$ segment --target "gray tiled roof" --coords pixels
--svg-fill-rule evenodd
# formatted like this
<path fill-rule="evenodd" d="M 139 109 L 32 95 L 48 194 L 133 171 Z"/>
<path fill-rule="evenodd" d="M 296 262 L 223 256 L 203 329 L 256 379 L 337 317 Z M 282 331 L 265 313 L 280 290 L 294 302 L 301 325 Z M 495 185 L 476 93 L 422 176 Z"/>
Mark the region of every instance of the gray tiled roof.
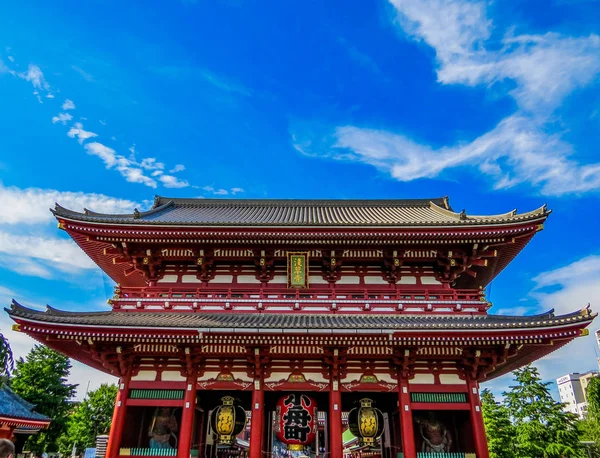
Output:
<path fill-rule="evenodd" d="M 14 318 L 21 318 L 42 322 L 78 326 L 76 325 L 122 328 L 151 328 L 222 329 L 226 328 L 249 329 L 312 329 L 316 330 L 347 329 L 388 329 L 392 330 L 431 329 L 475 330 L 499 328 L 504 329 L 516 328 L 521 329 L 549 326 L 571 325 L 577 322 L 592 320 L 594 316 L 587 308 L 567 315 L 554 316 L 553 311 L 538 315 L 530 316 L 476 315 L 453 315 L 357 314 L 335 314 L 323 315 L 317 314 L 231 313 L 138 312 L 120 311 L 94 312 L 67 312 L 54 309 L 50 307 L 44 312 L 26 308 L 13 301 L 11 308 L 6 310 Z"/>
<path fill-rule="evenodd" d="M 50 418 L 33 411 L 34 406 L 17 395 L 8 387 L 4 385 L 0 387 L 0 416 L 26 420 L 41 421 L 50 421 Z"/>
<path fill-rule="evenodd" d="M 458 226 L 527 221 L 547 216 L 548 212 L 545 206 L 531 212 L 520 214 L 513 211 L 504 214 L 487 216 L 477 216 L 454 212 L 448 203 L 448 198 L 391 200 L 280 200 L 214 199 L 185 199 L 157 197 L 153 206 L 149 211 L 130 214 L 101 214 L 85 209 L 83 213 L 72 211 L 58 205 L 52 210 L 57 217 L 76 220 L 103 223 L 145 225 L 222 226 L 372 226 Z"/>

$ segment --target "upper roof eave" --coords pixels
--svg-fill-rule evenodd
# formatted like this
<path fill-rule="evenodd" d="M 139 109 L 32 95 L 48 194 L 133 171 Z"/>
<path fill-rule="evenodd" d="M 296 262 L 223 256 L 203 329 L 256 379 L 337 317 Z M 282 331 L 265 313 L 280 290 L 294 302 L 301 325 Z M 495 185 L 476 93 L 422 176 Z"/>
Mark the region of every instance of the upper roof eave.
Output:
<path fill-rule="evenodd" d="M 484 332 L 489 331 L 525 331 L 590 323 L 598 315 L 591 312 L 589 305 L 580 310 L 565 315 L 555 316 L 552 311 L 530 316 L 474 315 L 415 315 L 369 314 L 359 315 L 343 314 L 329 315 L 291 314 L 287 315 L 273 314 L 244 314 L 206 313 L 132 312 L 68 312 L 51 308 L 45 312 L 25 307 L 13 300 L 10 309 L 5 309 L 12 318 L 58 326 L 91 327 L 89 326 L 135 329 L 183 329 L 196 330 L 200 328 L 263 329 L 294 329 L 298 328 L 338 330 L 364 328 L 367 333 L 369 329 L 382 329 L 386 332 L 398 332 L 411 330 L 452 331 Z M 423 325 L 433 325 L 428 329 L 423 329 Z M 444 327 L 435 326 L 440 323 L 444 323 Z"/>
<path fill-rule="evenodd" d="M 512 225 L 545 220 L 550 213 L 545 206 L 519 215 L 514 211 L 498 215 L 482 216 L 469 216 L 465 212 L 455 213 L 448 204 L 447 198 L 400 200 L 291 200 L 173 199 L 157 198 L 153 207 L 144 213 L 136 209 L 133 214 L 102 214 L 85 209 L 83 213 L 67 209 L 57 204 L 51 211 L 59 219 L 99 225 L 124 226 L 134 226 L 202 228 L 212 229 L 221 227 L 286 229 L 299 227 L 306 228 L 331 229 L 347 228 L 358 229 L 389 228 L 463 228 Z M 314 208 L 313 215 L 309 217 L 305 213 L 305 208 Z"/>

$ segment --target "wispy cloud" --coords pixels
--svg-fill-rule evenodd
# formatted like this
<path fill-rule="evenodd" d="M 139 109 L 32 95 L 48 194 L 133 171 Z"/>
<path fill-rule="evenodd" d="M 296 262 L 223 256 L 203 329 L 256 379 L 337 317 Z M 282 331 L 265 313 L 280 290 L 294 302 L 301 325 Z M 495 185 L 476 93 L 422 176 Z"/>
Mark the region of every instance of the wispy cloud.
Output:
<path fill-rule="evenodd" d="M 436 51 L 438 81 L 443 84 L 460 84 L 468 86 L 501 84 L 507 80 L 512 85 L 508 92 L 518 105 L 517 111 L 499 122 L 494 129 L 473 139 L 461 139 L 455 144 L 437 147 L 411 137 L 410 133 L 349 125 L 337 127 L 319 138 L 301 131 L 292 132 L 292 146 L 303 155 L 364 163 L 373 166 L 400 181 L 446 176 L 459 167 L 492 179 L 495 189 L 508 188 L 525 182 L 547 195 L 559 195 L 600 190 L 600 163 L 579 163 L 574 146 L 563 140 L 564 123 L 557 131 L 558 123 L 550 123 L 550 116 L 569 94 L 577 89 L 592 86 L 600 73 L 600 37 L 593 35 L 585 37 L 572 37 L 551 33 L 540 35 L 516 35 L 512 28 L 506 33 L 499 48 L 490 43 L 493 25 L 487 14 L 485 2 L 458 0 L 390 0 L 398 14 L 398 23 L 411 39 L 422 41 Z"/>
<path fill-rule="evenodd" d="M 140 183 L 153 188 L 157 188 L 157 184 L 155 180 L 145 175 L 142 167 L 137 163 L 121 155 L 117 154 L 115 150 L 99 142 L 85 143 L 85 148 L 88 154 L 99 157 L 104 163 L 107 169 L 115 169 L 129 182 L 136 183 Z"/>
<path fill-rule="evenodd" d="M 229 77 L 209 71 L 206 69 L 182 65 L 168 65 L 157 67 L 150 67 L 149 70 L 156 74 L 175 79 L 192 78 L 203 81 L 224 92 L 236 93 L 243 96 L 249 97 L 253 95 L 251 90 L 239 82 Z"/>
<path fill-rule="evenodd" d="M 0 225 L 33 225 L 46 224 L 55 220 L 49 209 L 57 202 L 66 207 L 76 210 L 81 210 L 86 207 L 98 212 L 109 213 L 122 213 L 131 212 L 139 204 L 130 200 L 120 199 L 96 193 L 70 192 L 54 190 L 52 189 L 5 187 L 0 184 L 0 200 L 4 205 L 3 215 Z"/>
<path fill-rule="evenodd" d="M 31 83 L 35 89 L 39 90 L 43 90 L 47 91 L 50 90 L 50 86 L 45 79 L 44 75 L 39 66 L 34 64 L 30 64 L 27 71 L 22 73 L 18 73 L 19 77 Z"/>
<path fill-rule="evenodd" d="M 52 123 L 59 123 L 59 122 L 65 126 L 68 121 L 72 120 L 72 115 L 68 113 L 59 113 L 58 115 L 53 117 L 52 119 Z"/>
<path fill-rule="evenodd" d="M 595 301 L 600 295 L 600 255 L 590 255 L 565 266 L 539 274 L 534 280 L 538 284 L 530 296 L 536 298 L 544 310 L 555 309 L 557 314 L 571 312 L 583 307 L 591 301 Z M 594 337 L 595 332 L 600 326 L 599 321 L 595 320 L 590 327 L 590 335 L 576 339 L 567 347 L 561 349 L 545 358 L 539 363 L 544 375 L 548 378 L 556 378 L 562 375 L 573 372 L 580 372 L 596 368 L 596 345 Z M 592 310 L 596 312 L 600 311 L 600 303 L 592 302 Z M 547 287 L 552 287 L 553 291 L 549 293 L 543 290 Z"/>
<path fill-rule="evenodd" d="M 62 106 L 62 109 L 66 111 L 67 110 L 71 110 L 76 108 L 76 107 L 73 101 L 69 99 L 66 99 Z"/>
<path fill-rule="evenodd" d="M 507 188 L 526 182 L 538 187 L 544 195 L 561 195 L 567 193 L 584 192 L 600 188 L 600 164 L 581 165 L 568 157 L 573 154 L 573 147 L 562 140 L 558 135 L 547 132 L 542 125 L 527 117 L 515 115 L 503 120 L 491 131 L 466 144 L 435 149 L 429 146 L 415 142 L 406 136 L 385 131 L 346 126 L 336 129 L 332 147 L 328 154 L 335 159 L 364 162 L 386 172 L 399 181 L 409 181 L 422 178 L 432 178 L 459 167 L 476 167 L 480 173 L 493 179 L 495 188 Z"/>
<path fill-rule="evenodd" d="M 210 194 L 217 196 L 222 196 L 233 195 L 244 192 L 244 189 L 239 187 L 235 187 L 228 190 L 229 189 L 220 188 L 216 188 L 213 186 L 205 186 L 201 188 L 201 189 Z"/>
<path fill-rule="evenodd" d="M 87 388 L 91 390 L 96 389 L 103 383 L 114 383 L 118 380 L 114 377 L 84 365 L 76 361 L 72 361 L 73 365 L 70 371 L 69 380 L 70 383 L 80 383 L 77 393 L 75 397 L 80 400 L 84 398 Z M 12 330 L 12 324 L 15 324 L 5 312 L 0 315 L 0 329 L 5 337 L 9 340 L 15 359 L 25 357 L 37 342 L 26 334 L 22 332 L 17 332 Z M 37 303 L 31 303 L 27 299 L 37 296 L 34 291 L 16 291 L 0 285 L 0 302 L 5 305 L 10 304 L 12 299 L 16 299 L 22 304 L 35 309 L 43 309 L 44 307 Z M 106 307 L 91 307 L 94 309 L 106 310 Z M 60 307 L 60 304 L 52 304 Z"/>
<path fill-rule="evenodd" d="M 94 79 L 92 75 L 81 68 L 77 66 L 73 65 L 70 67 L 87 81 L 91 83 Z"/>
<path fill-rule="evenodd" d="M 541 273 L 533 279 L 536 284 L 535 290 L 538 291 L 543 288 L 551 286 L 559 286 L 563 287 L 576 286 L 580 279 L 585 280 L 600 280 L 600 255 L 590 255 L 571 264 L 554 270 Z"/>
<path fill-rule="evenodd" d="M 77 138 L 79 143 L 82 144 L 86 140 L 90 138 L 97 137 L 96 133 L 84 130 L 82 123 L 76 122 L 69 130 L 66 135 L 72 138 Z"/>
<path fill-rule="evenodd" d="M 159 175 L 158 177 L 159 181 L 161 181 L 165 187 L 170 188 L 183 188 L 189 186 L 189 184 L 187 181 L 178 179 L 178 178 L 172 175 Z"/>
<path fill-rule="evenodd" d="M 343 37 L 339 37 L 338 42 L 344 49 L 352 60 L 361 66 L 367 69 L 376 74 L 380 74 L 381 70 L 375 61 L 368 55 L 360 51 Z"/>
<path fill-rule="evenodd" d="M 510 93 L 522 109 L 533 112 L 548 112 L 557 107 L 566 96 L 576 89 L 587 86 L 595 79 L 600 71 L 600 36 L 592 34 L 586 37 L 573 37 L 552 33 L 533 35 L 515 35 L 511 30 L 503 37 L 501 49 L 489 49 L 488 40 L 492 32 L 493 24 L 486 14 L 486 3 L 461 0 L 390 0 L 397 10 L 399 22 L 408 35 L 417 40 L 422 40 L 436 51 L 438 80 L 446 85 L 456 83 L 471 86 L 482 84 L 492 84 L 504 81 L 511 81 L 517 85 Z"/>
<path fill-rule="evenodd" d="M 78 210 L 88 207 L 100 212 L 115 213 L 131 212 L 138 204 L 131 201 L 113 198 L 99 194 L 87 194 L 79 192 L 62 192 L 50 189 L 5 187 L 0 184 L 0 197 L 7 207 L 0 224 L 0 266 L 24 275 L 35 276 L 43 278 L 56 278 L 57 271 L 70 274 L 77 274 L 95 267 L 94 263 L 68 238 L 60 237 L 52 223 L 54 219 L 49 209 L 57 201 L 63 205 Z"/>
<path fill-rule="evenodd" d="M 179 164 L 172 168 L 168 175 L 164 174 L 165 164 L 153 157 L 145 157 L 138 161 L 135 157 L 136 152 L 134 146 L 130 150 L 133 156 L 129 159 L 119 154 L 114 149 L 98 141 L 87 143 L 90 139 L 98 137 L 97 133 L 86 130 L 81 122 L 75 122 L 67 132 L 67 136 L 78 140 L 79 144 L 83 145 L 88 154 L 99 157 L 103 161 L 106 168 L 117 170 L 128 182 L 139 183 L 156 189 L 159 183 L 168 188 L 181 188 L 189 186 L 188 182 L 173 175 L 184 170 L 184 166 Z M 26 72 L 17 73 L 6 66 L 0 60 L 0 72 L 5 68 L 7 72 L 31 83 L 35 89 L 34 94 L 42 104 L 40 92 L 46 92 L 46 97 L 54 99 L 54 95 L 50 92 L 51 88 L 39 66 L 31 63 Z M 62 112 L 51 118 L 52 123 L 65 125 L 73 120 L 73 115 L 67 112 L 76 108 L 74 101 L 67 98 L 62 105 Z M 106 125 L 105 121 L 100 124 Z"/>

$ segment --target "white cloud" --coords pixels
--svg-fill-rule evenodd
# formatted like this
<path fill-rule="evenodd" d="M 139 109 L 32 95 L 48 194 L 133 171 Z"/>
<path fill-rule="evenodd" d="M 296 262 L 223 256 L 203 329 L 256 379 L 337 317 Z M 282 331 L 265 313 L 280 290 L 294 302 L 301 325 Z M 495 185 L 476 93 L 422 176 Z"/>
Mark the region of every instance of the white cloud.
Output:
<path fill-rule="evenodd" d="M 149 157 L 151 158 L 145 158 L 141 161 L 139 165 L 143 168 L 147 170 L 163 170 L 165 166 L 164 165 L 163 163 L 159 162 L 155 158 Z"/>
<path fill-rule="evenodd" d="M 516 87 L 510 92 L 521 108 L 533 112 L 551 112 L 570 93 L 591 83 L 600 72 L 600 37 L 593 34 L 586 37 L 571 37 L 553 33 L 534 35 L 514 35 L 507 33 L 502 40 L 500 49 L 494 49 L 489 39 L 494 26 L 486 15 L 486 3 L 461 0 L 390 0 L 397 10 L 400 24 L 409 35 L 418 40 L 422 40 L 435 50 L 438 63 L 438 80 L 445 84 L 457 83 L 472 86 L 480 84 L 492 84 L 506 80 L 516 83 Z"/>
<path fill-rule="evenodd" d="M 66 99 L 62 106 L 62 109 L 66 111 L 67 110 L 75 109 L 76 108 L 74 103 L 72 100 L 68 99 Z"/>
<path fill-rule="evenodd" d="M 96 266 L 91 260 L 73 241 L 54 237 L 48 237 L 40 235 L 19 235 L 6 232 L 0 230 L 0 253 L 5 260 L 9 255 L 11 263 L 16 259 L 38 260 L 45 263 L 41 267 L 46 267 L 45 261 L 51 264 L 52 268 L 68 272 L 73 272 L 83 269 L 91 269 Z M 10 268 L 10 262 L 3 267 Z"/>
<path fill-rule="evenodd" d="M 115 168 L 128 182 L 136 183 L 140 183 L 153 188 L 157 187 L 156 181 L 144 174 L 144 170 L 138 167 L 138 164 L 116 153 L 115 150 L 98 142 L 87 143 L 84 147 L 89 154 L 99 157 L 104 163 L 107 169 Z"/>
<path fill-rule="evenodd" d="M 593 278 L 600 279 L 600 255 L 590 255 L 571 264 L 555 270 L 541 273 L 533 279 L 536 283 L 536 289 L 558 285 L 566 285 L 576 282 L 578 278 L 586 279 Z"/>
<path fill-rule="evenodd" d="M 431 46 L 436 52 L 438 81 L 444 84 L 461 84 L 470 86 L 510 81 L 513 88 L 510 92 L 519 106 L 518 110 L 498 123 L 494 129 L 473 139 L 460 139 L 457 144 L 435 147 L 413 139 L 405 134 L 353 126 L 342 126 L 335 129 L 332 140 L 324 146 L 326 152 L 319 151 L 313 139 L 300 138 L 297 132 L 292 135 L 293 147 L 302 154 L 309 156 L 323 155 L 332 159 L 362 162 L 378 168 L 400 181 L 437 177 L 459 167 L 472 169 L 492 179 L 495 188 L 507 188 L 523 183 L 533 185 L 546 195 L 561 195 L 569 193 L 582 193 L 600 189 L 600 163 L 583 164 L 578 162 L 573 146 L 562 139 L 563 131 L 556 131 L 557 123 L 551 124 L 549 120 L 554 109 L 574 90 L 591 85 L 600 73 L 600 36 L 570 37 L 552 33 L 541 35 L 505 35 L 498 50 L 497 40 L 491 40 L 493 25 L 486 15 L 486 3 L 461 0 L 390 0 L 397 10 L 399 23 L 408 35 Z"/>
<path fill-rule="evenodd" d="M 600 188 L 600 164 L 581 165 L 568 158 L 573 153 L 572 147 L 557 136 L 548 133 L 531 118 L 515 115 L 502 120 L 493 130 L 466 144 L 436 149 L 417 143 L 405 136 L 380 130 L 366 129 L 349 126 L 338 128 L 335 133 L 335 142 L 330 156 L 339 160 L 351 160 L 365 163 L 387 172 L 398 181 L 409 181 L 421 178 L 433 178 L 448 169 L 477 166 L 480 172 L 492 178 L 496 188 L 506 188 L 525 182 L 538 186 L 543 194 L 554 195 L 577 192 L 583 192 Z"/>
<path fill-rule="evenodd" d="M 55 220 L 49 208 L 53 207 L 55 202 L 59 202 L 64 207 L 78 211 L 88 208 L 101 213 L 131 213 L 135 207 L 141 207 L 138 203 L 128 200 L 115 198 L 101 194 L 91 193 L 61 191 L 50 189 L 30 188 L 22 189 L 15 187 L 5 187 L 0 184 L 0 200 L 4 206 L 3 216 L 0 225 L 31 225 L 49 223 Z"/>
<path fill-rule="evenodd" d="M 80 248 L 71 240 L 59 236 L 54 225 L 54 218 L 49 210 L 57 200 L 65 207 L 80 211 L 86 206 L 99 212 L 114 213 L 127 213 L 140 205 L 133 202 L 114 198 L 99 194 L 87 194 L 79 192 L 63 192 L 55 190 L 32 188 L 24 189 L 0 186 L 0 198 L 6 206 L 6 211 L 0 224 L 0 266 L 24 275 L 35 276 L 43 278 L 55 278 L 57 271 L 74 274 L 94 268 L 94 264 Z M 75 277 L 65 276 L 67 280 Z"/>
<path fill-rule="evenodd" d="M 230 192 L 234 195 L 236 194 L 245 192 L 243 188 L 237 187 L 233 187 L 235 188 L 231 188 Z"/>
<path fill-rule="evenodd" d="M 530 296 L 538 301 L 538 312 L 544 312 L 554 308 L 556 315 L 574 312 L 584 307 L 592 301 L 600 297 L 600 255 L 590 255 L 565 266 L 549 271 L 541 273 L 533 279 L 536 284 Z M 590 336 L 576 338 L 564 347 L 552 353 L 534 363 L 539 369 L 543 379 L 553 381 L 560 376 L 570 373 L 577 372 L 581 373 L 593 369 L 597 370 L 595 332 L 600 326 L 600 322 L 597 317 L 589 327 Z M 483 387 L 491 389 L 495 394 L 501 394 L 514 378 L 511 373 L 501 377 L 485 383 Z M 494 312 L 500 314 L 520 315 L 524 313 L 521 306 L 510 309 L 505 309 Z M 592 302 L 592 312 L 600 312 L 600 302 Z M 552 288 L 554 292 L 545 292 L 544 288 Z"/>
<path fill-rule="evenodd" d="M 52 123 L 56 123 L 60 122 L 65 126 L 68 121 L 72 120 L 72 116 L 68 113 L 59 113 L 58 115 L 53 117 L 52 119 Z"/>
<path fill-rule="evenodd" d="M 50 88 L 49 84 L 47 83 L 41 70 L 38 66 L 34 64 L 30 64 L 27 71 L 23 73 L 19 73 L 18 76 L 23 79 L 32 83 L 33 87 L 38 90 L 43 90 L 48 91 Z"/>
<path fill-rule="evenodd" d="M 86 131 L 84 130 L 82 125 L 80 122 L 76 122 L 70 129 L 67 133 L 68 136 L 72 138 L 78 138 L 79 143 L 82 144 L 86 140 L 90 138 L 97 137 L 97 134 L 92 132 Z"/>
<path fill-rule="evenodd" d="M 171 175 L 160 175 L 158 178 L 166 188 L 179 188 L 188 187 L 189 183 L 188 182 L 184 180 L 180 180 L 176 177 Z"/>
<path fill-rule="evenodd" d="M 79 400 L 83 399 L 89 384 L 89 390 L 97 389 L 102 383 L 117 383 L 117 378 L 84 365 L 76 361 L 72 360 L 72 367 L 68 379 L 69 383 L 75 383 L 79 384 L 75 398 Z M 15 359 L 21 358 L 25 358 L 35 344 L 39 343 L 24 333 L 11 330 L 14 323 L 6 313 L 0 313 L 0 330 L 4 336 L 8 339 Z M 6 305 L 10 304 L 13 298 L 25 306 L 39 309 L 43 309 L 42 305 L 29 303 L 27 299 L 33 296 L 33 292 L 20 293 L 0 285 L 0 301 Z"/>
<path fill-rule="evenodd" d="M 10 62 L 14 62 L 14 57 L 9 55 L 8 58 L 8 59 Z"/>
<path fill-rule="evenodd" d="M 539 274 L 534 280 L 537 285 L 531 296 L 538 300 L 543 309 L 555 309 L 557 315 L 572 312 L 582 308 L 591 301 L 592 310 L 596 312 L 600 311 L 600 302 L 595 302 L 600 296 L 600 255 L 591 255 L 565 266 Z M 576 339 L 572 343 L 541 360 L 539 365 L 545 378 L 555 378 L 571 372 L 583 372 L 597 367 L 596 356 L 595 331 L 600 327 L 600 323 L 597 318 L 590 326 L 590 335 Z M 559 288 L 552 292 L 544 292 L 545 287 Z"/>
<path fill-rule="evenodd" d="M 183 171 L 186 169 L 184 165 L 180 164 L 178 164 L 170 170 L 169 169 L 169 173 L 175 173 Z"/>

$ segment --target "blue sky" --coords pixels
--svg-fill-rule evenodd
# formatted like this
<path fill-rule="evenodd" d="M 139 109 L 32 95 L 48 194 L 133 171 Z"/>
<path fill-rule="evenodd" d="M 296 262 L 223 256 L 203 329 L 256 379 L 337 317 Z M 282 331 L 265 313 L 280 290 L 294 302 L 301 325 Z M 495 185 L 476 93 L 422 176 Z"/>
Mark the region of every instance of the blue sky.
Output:
<path fill-rule="evenodd" d="M 589 302 L 598 309 L 600 254 L 597 238 L 600 173 L 600 8 L 595 0 L 530 1 L 402 0 L 283 2 L 229 1 L 129 2 L 103 1 L 13 4 L 0 15 L 0 191 L 4 214 L 0 222 L 0 296 L 7 305 L 10 296 L 30 305 L 86 310 L 103 308 L 113 286 L 58 229 L 47 208 L 57 201 L 71 209 L 86 207 L 99 211 L 128 211 L 149 206 L 154 195 L 251 198 L 392 198 L 449 196 L 454 209 L 476 214 L 531 210 L 546 202 L 553 211 L 545 229 L 487 289 L 496 313 L 534 313 L 553 307 L 560 312 L 574 311 Z M 596 366 L 596 346 L 591 335 L 540 362 L 543 376 L 550 380 L 571 371 L 586 371 Z M 11 332 L 5 316 L 0 324 L 20 355 L 32 345 L 26 337 Z M 84 386 L 94 375 L 77 365 L 73 377 Z M 506 379 L 493 383 L 500 390 Z"/>

